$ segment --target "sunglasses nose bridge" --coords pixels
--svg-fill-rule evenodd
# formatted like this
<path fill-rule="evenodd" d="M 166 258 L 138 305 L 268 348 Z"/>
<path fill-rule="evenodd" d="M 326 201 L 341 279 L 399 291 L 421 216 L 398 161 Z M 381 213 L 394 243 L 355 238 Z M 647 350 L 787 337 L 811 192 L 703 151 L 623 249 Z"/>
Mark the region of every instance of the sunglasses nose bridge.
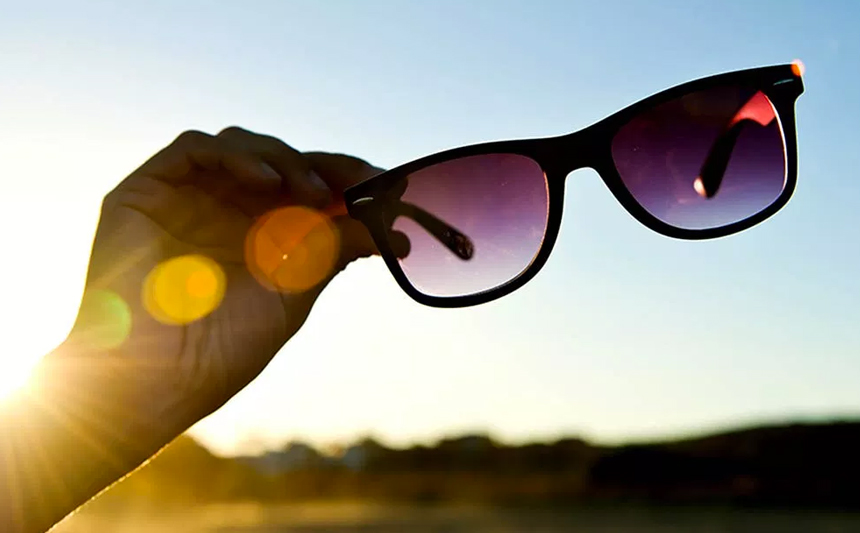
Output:
<path fill-rule="evenodd" d="M 543 165 L 544 169 L 548 176 L 557 176 L 563 179 L 572 172 L 584 168 L 596 168 L 599 159 L 600 145 L 593 140 L 597 137 L 587 129 L 552 139 L 552 143 L 547 145 Z"/>

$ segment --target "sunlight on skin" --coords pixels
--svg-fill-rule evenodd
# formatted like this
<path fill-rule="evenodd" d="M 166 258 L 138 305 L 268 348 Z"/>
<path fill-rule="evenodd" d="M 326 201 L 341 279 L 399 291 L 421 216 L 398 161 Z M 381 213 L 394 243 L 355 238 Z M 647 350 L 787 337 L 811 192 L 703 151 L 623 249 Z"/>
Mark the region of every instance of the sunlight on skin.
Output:
<path fill-rule="evenodd" d="M 62 424 L 77 440 L 76 444 L 86 446 L 112 465 L 118 468 L 122 468 L 123 464 L 122 458 L 112 452 L 110 448 L 95 435 L 91 434 L 85 427 L 96 428 L 100 432 L 122 440 L 124 436 L 120 429 L 108 425 L 102 417 L 105 411 L 121 409 L 112 399 L 106 400 L 95 391 L 75 390 L 70 389 L 63 392 L 70 394 L 74 401 L 68 402 L 67 406 L 77 406 L 76 411 L 65 414 L 56 406 L 46 402 L 39 401 L 41 407 L 52 414 L 55 420 Z M 129 418 L 134 417 L 135 413 L 125 411 L 124 416 Z"/>
<path fill-rule="evenodd" d="M 159 265 L 147 276 L 142 289 L 142 300 L 146 310 L 157 320 L 168 325 L 184 325 L 207 316 L 221 304 L 226 288 L 226 277 L 222 269 L 215 261 L 200 255 L 188 255 L 171 259 Z"/>
<path fill-rule="evenodd" d="M 133 446 L 132 437 L 124 430 L 124 420 L 134 424 L 140 412 L 125 401 L 118 401 L 118 395 L 106 394 L 103 387 L 82 387 L 75 379 L 54 381 L 50 389 L 52 394 L 41 388 L 42 382 L 36 378 L 29 387 L 27 395 L 45 416 L 65 430 L 65 439 L 62 445 L 74 449 L 86 449 L 116 472 L 127 472 L 130 464 L 108 442 L 121 442 L 125 447 Z M 6 478 L 0 481 L 8 486 L 13 499 L 7 509 L 16 517 L 17 522 L 51 520 L 52 505 L 62 505 L 76 497 L 73 487 L 78 481 L 69 477 L 69 465 L 52 445 L 50 436 L 45 440 L 46 435 L 42 431 L 41 417 L 34 424 L 22 423 L 15 426 L 20 439 L 10 445 L 0 447 L 0 453 L 5 454 L 4 461 Z M 100 357 L 73 361 L 76 369 L 86 368 L 89 364 L 123 369 L 127 372 L 136 370 L 129 366 L 130 360 L 118 358 L 108 363 Z M 20 499 L 15 499 L 18 495 L 35 490 L 40 494 L 39 506 L 35 508 Z"/>
<path fill-rule="evenodd" d="M 284 292 L 298 292 L 310 289 L 328 277 L 332 272 L 338 259 L 339 233 L 329 217 L 309 208 L 296 206 L 278 209 L 265 215 L 251 228 L 246 239 L 245 256 L 249 269 L 263 285 Z"/>
<path fill-rule="evenodd" d="M 38 479 L 44 482 L 41 487 L 43 494 L 59 494 L 63 498 L 68 497 L 69 493 L 68 485 L 59 473 L 57 461 L 62 459 L 55 456 L 52 458 L 47 451 L 43 441 L 39 439 L 35 434 L 27 440 L 27 447 L 22 454 L 24 456 L 20 462 L 19 468 L 40 471 L 31 479 Z M 25 514 L 23 509 L 21 515 Z"/>

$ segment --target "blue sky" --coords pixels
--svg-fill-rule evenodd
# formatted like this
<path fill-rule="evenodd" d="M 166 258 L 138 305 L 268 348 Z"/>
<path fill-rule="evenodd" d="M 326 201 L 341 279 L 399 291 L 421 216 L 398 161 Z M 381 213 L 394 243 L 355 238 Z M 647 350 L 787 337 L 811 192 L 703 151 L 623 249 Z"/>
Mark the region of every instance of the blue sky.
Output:
<path fill-rule="evenodd" d="M 551 135 L 574 131 L 652 93 L 687 80 L 719 72 L 803 59 L 807 92 L 798 100 L 799 186 L 793 201 L 772 220 L 743 234 L 711 242 L 680 242 L 651 233 L 626 214 L 591 170 L 569 176 L 563 226 L 551 260 L 539 276 L 519 292 L 491 304 L 459 311 L 423 308 L 403 295 L 378 259 L 355 264 L 326 291 L 303 330 L 287 346 L 259 380 L 193 432 L 225 453 L 299 437 L 327 443 L 370 433 L 395 443 L 422 441 L 465 430 L 487 430 L 504 439 L 546 438 L 567 432 L 609 442 L 675 434 L 766 420 L 855 415 L 860 409 L 860 240 L 858 120 L 860 116 L 860 4 L 848 1 L 565 1 L 325 1 L 169 2 L 4 2 L 0 30 L 0 139 L 0 232 L 10 251 L 0 277 L 0 318 L 13 329 L 0 340 L 1 357 L 34 360 L 62 338 L 73 318 L 101 196 L 142 161 L 186 128 L 214 132 L 231 123 L 278 136 L 298 148 L 351 152 L 386 168 L 449 147 L 489 140 Z M 394 335 L 383 339 L 376 334 L 381 324 Z"/>

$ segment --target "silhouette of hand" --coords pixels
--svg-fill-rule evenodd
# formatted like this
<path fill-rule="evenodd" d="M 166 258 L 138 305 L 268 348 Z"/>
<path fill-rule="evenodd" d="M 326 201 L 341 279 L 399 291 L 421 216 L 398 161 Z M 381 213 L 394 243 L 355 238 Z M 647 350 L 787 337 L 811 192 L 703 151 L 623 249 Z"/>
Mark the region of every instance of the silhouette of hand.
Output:
<path fill-rule="evenodd" d="M 380 171 L 363 161 L 345 155 L 298 152 L 275 138 L 232 127 L 215 136 L 187 131 L 131 174 L 105 198 L 96 236 L 81 311 L 68 341 L 75 353 L 101 354 L 96 358 L 87 357 L 82 363 L 110 368 L 111 394 L 125 395 L 124 407 L 152 422 L 168 417 L 171 424 L 187 426 L 214 411 L 257 376 L 304 322 L 321 289 L 351 261 L 375 253 L 373 243 L 363 226 L 347 217 L 339 199 L 343 189 Z"/>

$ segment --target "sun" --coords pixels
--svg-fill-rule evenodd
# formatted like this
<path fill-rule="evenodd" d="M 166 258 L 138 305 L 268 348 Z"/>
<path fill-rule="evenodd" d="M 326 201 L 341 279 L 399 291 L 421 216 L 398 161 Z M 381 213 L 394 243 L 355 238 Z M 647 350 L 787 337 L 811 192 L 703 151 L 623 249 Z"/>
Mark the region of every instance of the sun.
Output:
<path fill-rule="evenodd" d="M 12 360 L 3 360 L 0 363 L 0 401 L 10 397 L 24 388 L 27 384 L 36 362 L 26 358 L 18 361 Z"/>
<path fill-rule="evenodd" d="M 39 283 L 38 276 L 45 274 L 39 271 L 38 262 L 34 260 L 32 269 L 36 274 L 23 272 L 7 273 L 0 267 L 0 279 L 15 279 L 14 283 L 6 284 L 6 299 L 0 302 L 0 322 L 11 326 L 0 335 L 0 402 L 26 387 L 34 370 L 42 359 L 62 344 L 67 336 L 77 312 L 81 298 L 79 285 L 67 280 L 73 280 L 84 267 L 63 269 L 64 274 L 54 291 Z M 49 298 L 44 297 L 45 292 L 49 294 Z"/>

